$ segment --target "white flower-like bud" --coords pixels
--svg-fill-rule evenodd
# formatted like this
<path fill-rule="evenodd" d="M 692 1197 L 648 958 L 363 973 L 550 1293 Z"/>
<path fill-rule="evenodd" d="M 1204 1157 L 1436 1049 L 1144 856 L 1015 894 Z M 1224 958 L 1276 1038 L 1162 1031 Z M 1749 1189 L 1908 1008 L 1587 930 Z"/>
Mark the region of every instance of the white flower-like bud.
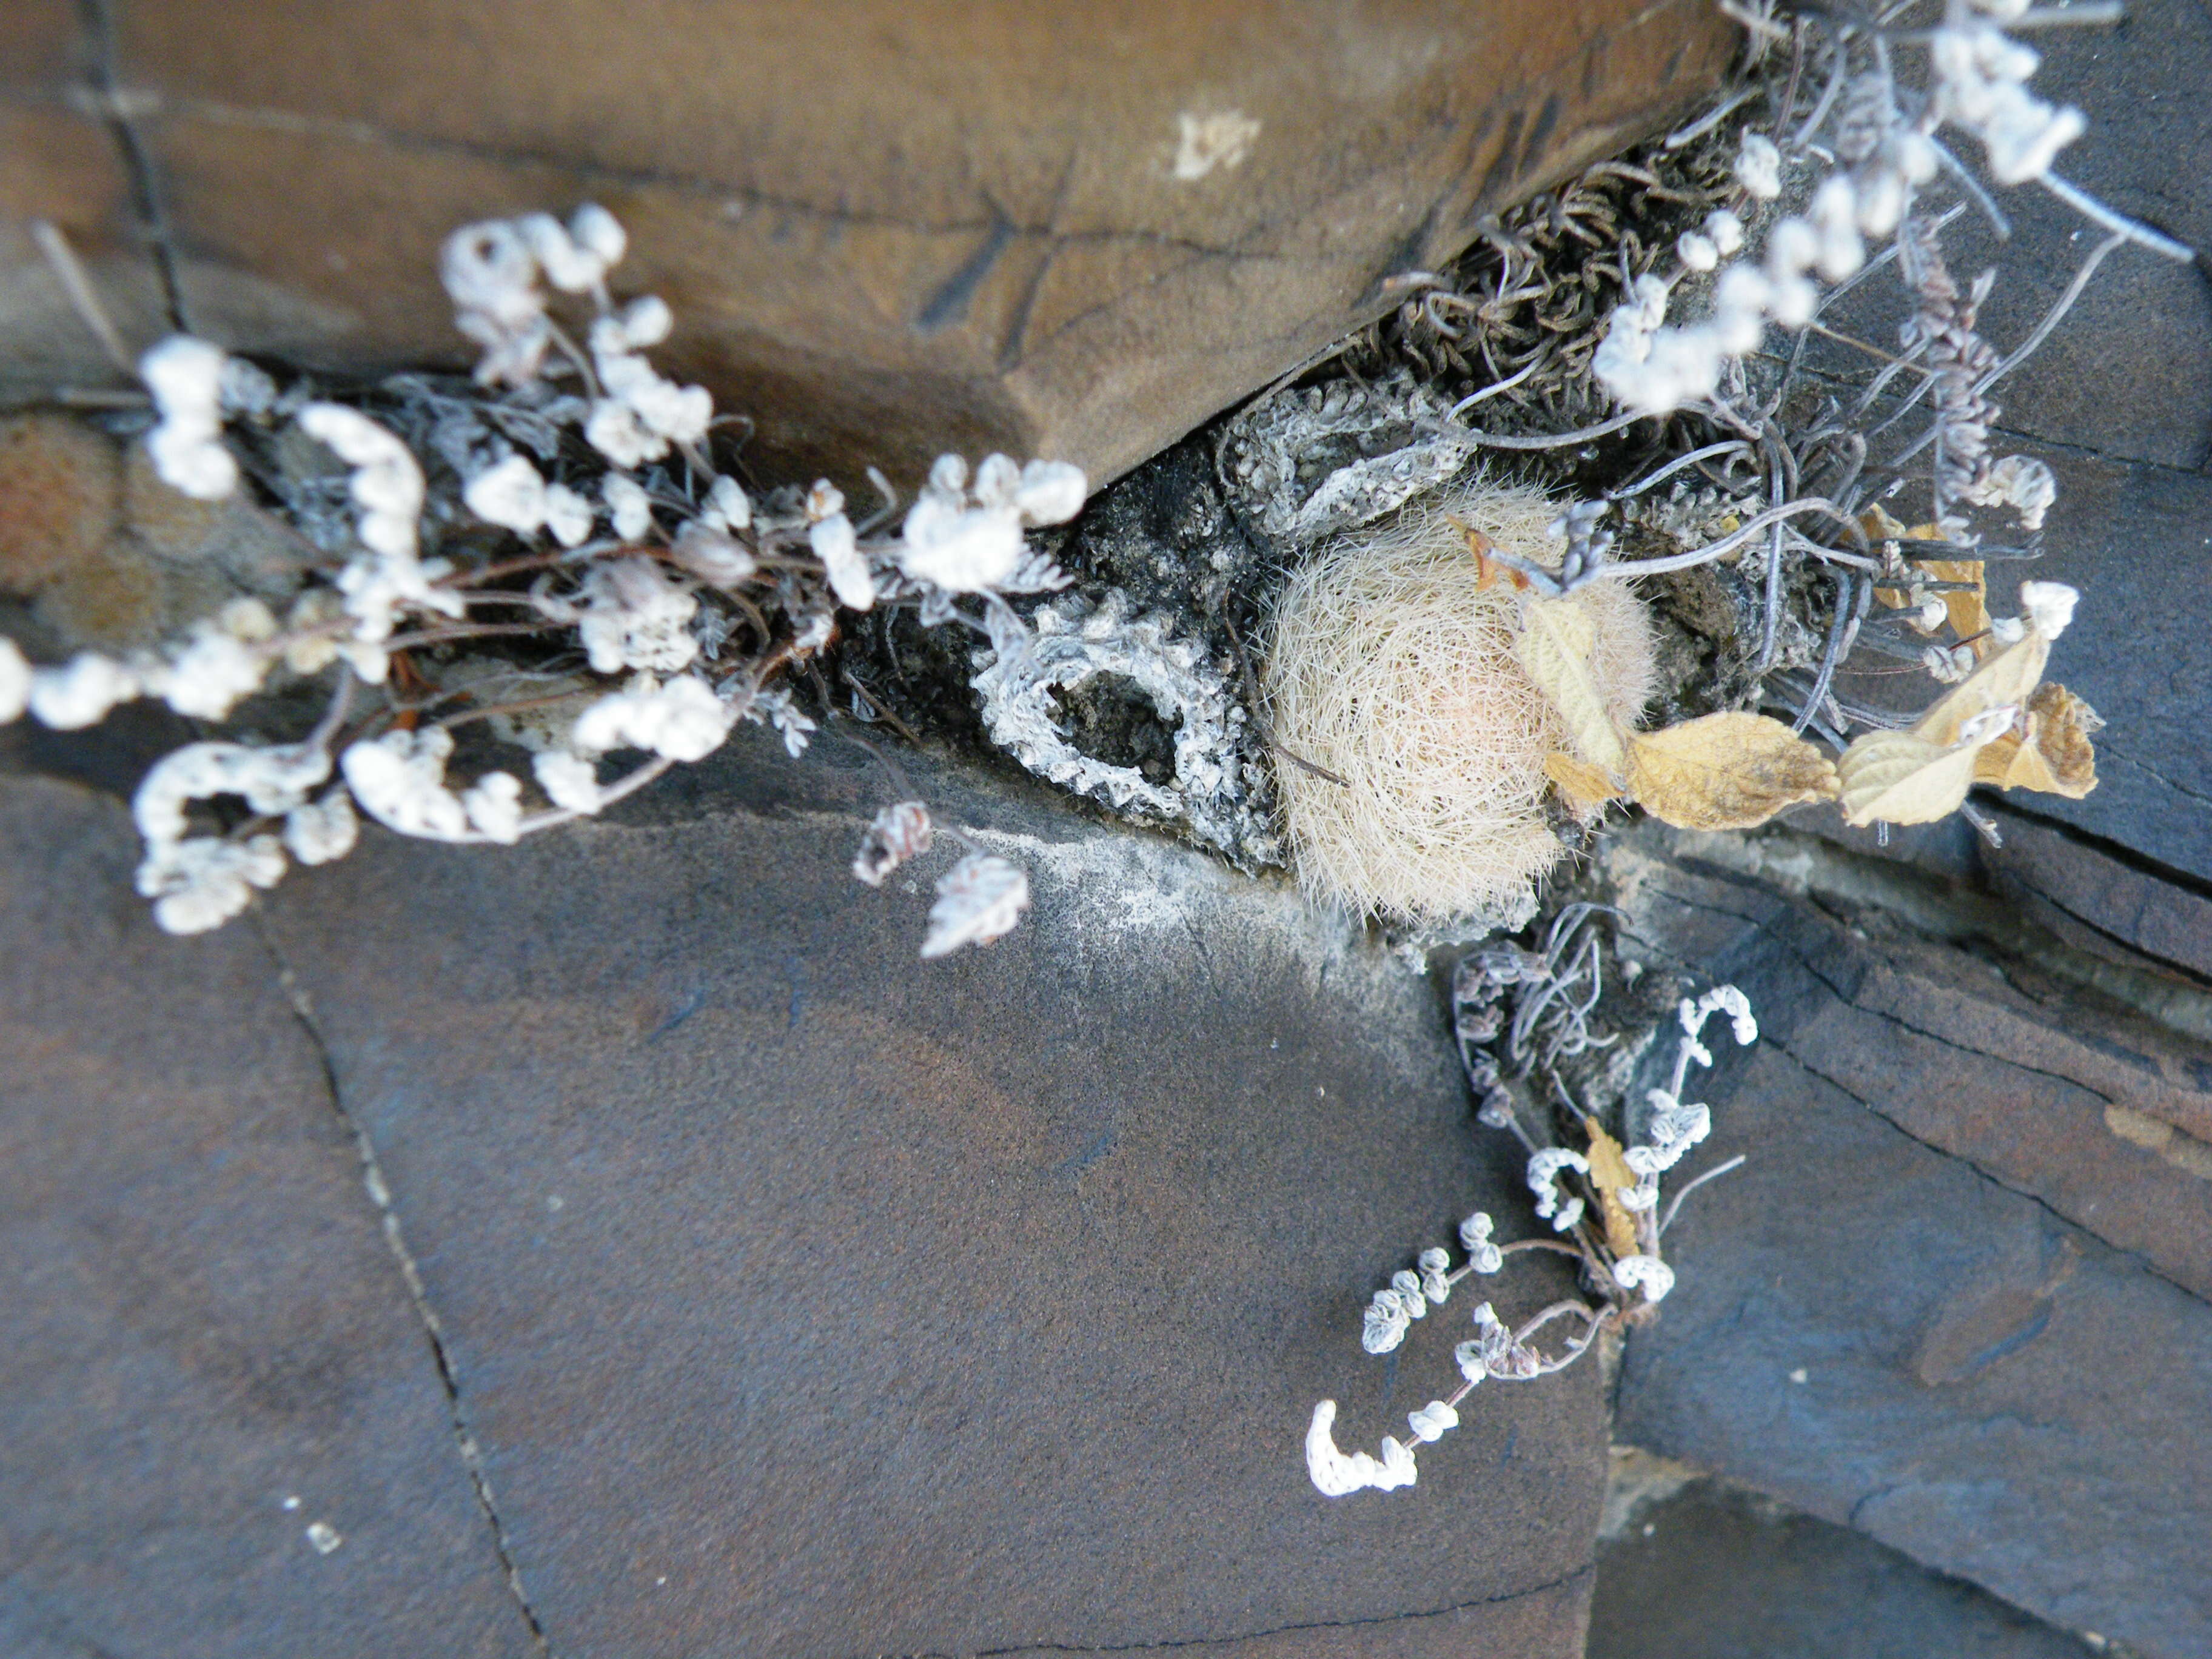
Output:
<path fill-rule="evenodd" d="M 570 549 L 581 545 L 591 535 L 595 514 L 589 499 L 560 483 L 548 484 L 545 493 L 545 527 L 561 546 Z"/>
<path fill-rule="evenodd" d="M 879 811 L 872 820 L 852 867 L 855 878 L 870 887 L 880 887 L 888 876 L 903 863 L 928 851 L 933 842 L 933 826 L 925 803 L 918 799 L 897 802 Z"/>
<path fill-rule="evenodd" d="M 811 524 L 807 532 L 810 548 L 825 567 L 832 589 L 842 604 L 853 610 L 866 611 L 872 608 L 876 595 L 872 579 L 866 558 L 859 552 L 854 528 L 842 510 Z"/>
<path fill-rule="evenodd" d="M 222 390 L 228 357 L 220 348 L 192 336 L 171 335 L 143 355 L 138 368 L 162 418 L 147 438 L 148 453 L 162 480 L 188 496 L 203 500 L 222 499 L 235 489 L 239 475 L 236 461 L 220 443 Z"/>
<path fill-rule="evenodd" d="M 94 652 L 80 653 L 62 667 L 33 670 L 26 699 L 29 710 L 42 724 L 57 730 L 81 729 L 98 723 L 116 706 L 140 696 L 142 686 L 139 677 L 125 665 Z"/>
<path fill-rule="evenodd" d="M 754 575 L 758 564 L 751 550 L 723 530 L 714 527 L 706 518 L 689 521 L 678 532 L 671 553 L 678 566 L 714 587 L 728 589 Z"/>
<path fill-rule="evenodd" d="M 1428 1310 L 1420 1275 L 1411 1269 L 1401 1269 L 1392 1275 L 1391 1285 L 1410 1320 L 1418 1320 L 1425 1317 Z"/>
<path fill-rule="evenodd" d="M 718 696 L 707 682 L 695 675 L 683 675 L 659 684 L 650 673 L 640 675 L 629 688 L 596 701 L 575 720 L 571 740 L 577 751 L 594 755 L 624 747 L 640 749 L 681 762 L 696 762 L 720 745 L 737 719 L 738 709 Z"/>
<path fill-rule="evenodd" d="M 1013 502 L 1024 524 L 1043 526 L 1064 522 L 1074 517 L 1083 506 L 1087 492 L 1087 480 L 1082 470 L 1068 463 L 1032 459 L 1024 465 Z"/>
<path fill-rule="evenodd" d="M 1994 618 L 1990 624 L 1990 636 L 2001 647 L 2016 644 L 2026 636 L 2027 626 L 2025 620 L 2019 617 Z"/>
<path fill-rule="evenodd" d="M 1717 269 L 1721 257 L 1717 246 L 1710 236 L 1698 232 L 1689 232 L 1678 238 L 1676 244 L 1677 255 L 1686 268 L 1697 272 L 1710 272 Z"/>
<path fill-rule="evenodd" d="M 1426 1406 L 1409 1414 L 1407 1422 L 1417 1442 L 1426 1443 L 1438 1440 L 1445 1431 L 1459 1426 L 1460 1418 L 1455 1409 L 1443 1400 L 1431 1400 Z"/>
<path fill-rule="evenodd" d="M 1408 1326 L 1408 1318 L 1398 1297 L 1393 1292 L 1379 1291 L 1364 1311 L 1362 1346 L 1369 1354 L 1380 1355 L 1396 1348 L 1403 1340 Z"/>
<path fill-rule="evenodd" d="M 465 839 L 471 828 L 465 806 L 445 784 L 444 768 L 453 746 L 450 733 L 441 727 L 429 727 L 416 733 L 397 728 L 378 738 L 356 742 L 346 750 L 339 763 L 360 806 L 380 822 L 401 834 L 437 840 Z"/>
<path fill-rule="evenodd" d="M 1454 1350 L 1455 1362 L 1463 1379 L 1470 1384 L 1480 1384 L 1489 1375 L 1483 1354 L 1483 1344 L 1479 1340 L 1470 1340 L 1456 1345 Z"/>
<path fill-rule="evenodd" d="M 1734 163 L 1734 174 L 1740 185 L 1750 195 L 1758 200 L 1774 200 L 1781 192 L 1781 155 L 1771 139 L 1756 132 L 1746 132 Z"/>
<path fill-rule="evenodd" d="M 165 698 L 174 711 L 191 717 L 218 720 L 227 717 L 238 699 L 259 689 L 276 653 L 257 650 L 219 626 L 203 623 L 171 665 L 164 687 Z"/>
<path fill-rule="evenodd" d="M 1704 223 L 1704 233 L 1711 238 L 1718 253 L 1723 257 L 1732 256 L 1743 246 L 1744 230 L 1741 220 L 1734 213 L 1724 209 L 1718 209 L 1709 214 Z"/>
<path fill-rule="evenodd" d="M 611 471 L 602 479 L 601 495 L 615 534 L 626 542 L 640 542 L 649 533 L 653 522 L 650 496 L 643 487 L 622 473 Z"/>
<path fill-rule="evenodd" d="M 523 535 L 534 534 L 545 522 L 547 511 L 546 483 L 532 461 L 519 454 L 513 454 L 471 477 L 463 492 L 464 503 L 478 518 Z"/>
<path fill-rule="evenodd" d="M 1674 1274 L 1671 1267 L 1656 1255 L 1635 1255 L 1623 1257 L 1612 1267 L 1613 1276 L 1625 1290 L 1633 1290 L 1641 1285 L 1645 1302 L 1655 1304 L 1662 1300 L 1674 1286 Z"/>
<path fill-rule="evenodd" d="M 491 842 L 501 844 L 512 844 L 520 838 L 523 817 L 520 781 L 502 769 L 485 774 L 476 785 L 462 793 L 460 798 L 471 825 Z"/>
<path fill-rule="evenodd" d="M 1450 1287 L 1447 1274 L 1449 1261 L 1448 1252 L 1434 1247 L 1421 1251 L 1417 1260 L 1422 1294 L 1431 1304 L 1441 1305 L 1448 1300 Z"/>
<path fill-rule="evenodd" d="M 343 787 L 331 790 L 320 802 L 303 803 L 287 812 L 283 841 L 293 857 L 306 866 L 325 864 L 343 857 L 351 851 L 358 841 L 359 822 L 349 795 Z"/>
<path fill-rule="evenodd" d="M 1566 1232 L 1579 1220 L 1583 1207 L 1580 1199 L 1566 1199 L 1557 1185 L 1558 1176 L 1569 1168 L 1587 1175 L 1589 1169 L 1588 1158 L 1570 1148 L 1541 1148 L 1531 1156 L 1527 1167 L 1527 1185 L 1536 1196 L 1536 1214 L 1540 1218 L 1553 1219 L 1555 1231 Z"/>
<path fill-rule="evenodd" d="M 604 805 L 603 793 L 597 779 L 595 764 L 591 759 L 567 750 L 544 750 L 532 757 L 532 769 L 540 787 L 556 807 L 584 815 L 597 813 Z"/>
<path fill-rule="evenodd" d="M 0 726 L 19 719 L 27 706 L 33 672 L 21 652 L 12 640 L 0 635 Z"/>
<path fill-rule="evenodd" d="M 2021 601 L 2026 622 L 2047 641 L 2057 640 L 2070 624 L 2079 598 L 2078 591 L 2069 585 L 2048 581 L 2027 581 L 2021 587 Z"/>
<path fill-rule="evenodd" d="M 736 532 L 750 527 L 752 517 L 751 505 L 746 494 L 737 480 L 726 475 L 715 478 L 708 493 L 706 511 L 702 516 L 708 522 L 725 531 Z"/>

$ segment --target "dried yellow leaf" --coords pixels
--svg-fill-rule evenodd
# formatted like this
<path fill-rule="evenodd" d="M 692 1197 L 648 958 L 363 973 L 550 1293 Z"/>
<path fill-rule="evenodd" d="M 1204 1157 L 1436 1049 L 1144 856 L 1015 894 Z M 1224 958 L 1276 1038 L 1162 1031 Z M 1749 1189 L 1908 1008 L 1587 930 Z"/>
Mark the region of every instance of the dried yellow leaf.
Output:
<path fill-rule="evenodd" d="M 1743 829 L 1763 823 L 1788 806 L 1835 797 L 1838 788 L 1835 766 L 1820 750 L 1773 719 L 1744 713 L 1722 713 L 1702 717 L 1650 733 L 1631 734 L 1626 740 L 1628 792 L 1652 816 L 1677 827 L 1698 830 Z"/>
<path fill-rule="evenodd" d="M 2047 664 L 2051 642 L 2038 630 L 2030 626 L 2019 641 L 1996 652 L 1936 703 L 1911 729 L 1913 735 L 1945 749 L 1958 741 L 1960 728 L 1970 720 L 1999 706 L 2027 704 Z"/>
<path fill-rule="evenodd" d="M 1543 769 L 1571 810 L 1579 816 L 1587 816 L 1624 793 L 1605 772 L 1569 754 L 1555 751 L 1545 757 Z"/>
<path fill-rule="evenodd" d="M 1522 607 L 1522 630 L 1516 647 L 1517 659 L 1535 685 L 1545 693 L 1564 720 L 1577 757 L 1609 775 L 1619 775 L 1624 765 L 1622 735 L 1608 710 L 1591 665 L 1596 641 L 1595 621 L 1573 595 L 1554 599 L 1530 598 Z"/>
<path fill-rule="evenodd" d="M 1838 764 L 1843 814 L 1847 823 L 1861 827 L 1880 821 L 1902 824 L 1934 822 L 1958 809 L 1973 781 L 1979 744 L 1939 744 L 1913 732 L 1886 731 L 1867 733 L 1849 745 Z"/>
<path fill-rule="evenodd" d="M 1960 641 L 1986 635 L 1990 626 L 1983 561 L 1978 560 L 1930 561 L 1922 567 L 1928 577 L 1936 580 L 1972 584 L 1970 589 L 1942 592 L 1948 623 Z M 1982 638 L 1980 649 L 1994 651 L 1994 641 Z"/>
<path fill-rule="evenodd" d="M 1604 1218 L 1609 1248 L 1616 1257 L 1640 1253 L 1635 1219 L 1620 1198 L 1620 1193 L 1638 1185 L 1638 1178 L 1626 1164 L 1622 1146 L 1594 1121 L 1589 1125 L 1589 1141 L 1587 1157 L 1591 1183 L 1597 1192 Z"/>
<path fill-rule="evenodd" d="M 1978 755 L 1973 781 L 2006 789 L 2025 788 L 2079 799 L 2097 787 L 2091 733 L 2104 724 L 2089 705 L 2057 684 L 2039 685 L 2027 702 L 2024 719 L 2026 736 L 2008 732 L 1991 743 Z"/>

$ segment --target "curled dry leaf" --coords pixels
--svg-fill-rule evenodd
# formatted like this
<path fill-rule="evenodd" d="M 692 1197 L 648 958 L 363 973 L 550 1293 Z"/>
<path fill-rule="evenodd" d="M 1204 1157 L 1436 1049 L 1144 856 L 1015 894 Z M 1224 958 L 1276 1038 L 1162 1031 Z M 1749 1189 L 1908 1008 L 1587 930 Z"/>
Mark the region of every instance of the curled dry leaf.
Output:
<path fill-rule="evenodd" d="M 1570 809 L 1579 817 L 1587 817 L 1610 801 L 1620 798 L 1623 792 L 1605 772 L 1571 755 L 1556 750 L 1546 757 L 1542 768 Z"/>
<path fill-rule="evenodd" d="M 1982 750 L 1977 757 L 1972 781 L 2007 789 L 2025 788 L 2079 799 L 2095 788 L 2097 782 L 2091 734 L 2104 723 L 2087 703 L 2055 683 L 2039 685 L 2027 700 L 2022 722 L 2026 732 L 2008 731 Z"/>
<path fill-rule="evenodd" d="M 1755 827 L 1790 805 L 1832 798 L 1838 793 L 1837 768 L 1820 750 L 1773 719 L 1746 713 L 1719 713 L 1648 733 L 1630 734 L 1626 739 L 1627 782 L 1630 795 L 1655 817 L 1678 828 L 1713 830 Z"/>
<path fill-rule="evenodd" d="M 1606 707 L 1606 699 L 1590 668 L 1597 639 L 1595 621 L 1575 596 L 1553 599 L 1530 597 L 1524 601 L 1517 659 L 1534 683 L 1548 696 L 1566 726 L 1578 758 L 1612 777 L 1620 775 L 1625 759 L 1620 730 Z"/>
<path fill-rule="evenodd" d="M 1589 1177 L 1599 1195 L 1609 1248 L 1616 1257 L 1637 1255 L 1639 1246 L 1634 1218 L 1620 1198 L 1621 1192 L 1637 1186 L 1638 1177 L 1626 1164 L 1622 1146 L 1601 1127 L 1594 1122 L 1589 1125 L 1589 1135 L 1588 1158 Z"/>
<path fill-rule="evenodd" d="M 1955 742 L 1946 744 L 1931 742 L 1919 730 L 1872 732 L 1851 744 L 1838 765 L 1843 814 L 1847 823 L 1860 827 L 1879 821 L 1903 824 L 1934 822 L 1960 807 L 1974 780 L 1978 756 L 1990 742 L 2011 728 L 2021 712 L 2014 705 L 2003 705 L 1973 716 L 1960 727 Z"/>

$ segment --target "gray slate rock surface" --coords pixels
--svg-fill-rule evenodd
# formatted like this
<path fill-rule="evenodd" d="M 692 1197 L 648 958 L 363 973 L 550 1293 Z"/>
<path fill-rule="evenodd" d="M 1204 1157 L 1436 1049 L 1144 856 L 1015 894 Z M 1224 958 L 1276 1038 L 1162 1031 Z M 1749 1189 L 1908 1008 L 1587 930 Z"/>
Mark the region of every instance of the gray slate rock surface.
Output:
<path fill-rule="evenodd" d="M 1966 1583 L 1928 1572 L 1909 1559 L 1863 1535 L 1711 1480 L 1697 1480 L 1665 1500 L 1639 1510 L 1624 1532 L 1602 1544 L 1588 1647 L 1589 1659 L 2086 1659 L 2094 1650 L 2076 1637 L 2041 1624 Z"/>
<path fill-rule="evenodd" d="M 245 1655 L 417 1653 L 504 1659 L 535 1650 L 461 1456 L 434 1349 L 384 1238 L 319 1056 L 278 987 L 276 965 L 250 926 L 189 941 L 157 935 L 129 884 L 137 847 L 118 805 L 59 782 L 12 777 L 0 783 L 0 1650 L 16 1659 L 208 1659 Z M 325 1553 L 307 1535 L 319 1523 L 341 1540 Z"/>
<path fill-rule="evenodd" d="M 1170 844 L 1097 828 L 1026 787 L 952 772 L 924 778 L 934 802 L 1030 870 L 1036 908 L 1008 939 L 934 964 L 915 959 L 939 854 L 875 893 L 848 867 L 881 782 L 828 738 L 800 764 L 757 742 L 608 821 L 488 854 L 371 837 L 349 861 L 288 882 L 263 919 L 323 1052 L 308 1047 L 249 924 L 195 943 L 157 938 L 127 888 L 131 846 L 121 806 L 50 781 L 18 782 L 6 869 L 90 932 L 74 958 L 100 969 L 97 995 L 42 1003 L 10 1050 L 76 1054 L 16 1138 L 16 1180 L 45 1180 L 58 1236 L 96 1231 L 118 1200 L 46 1173 L 52 1123 L 126 1124 L 143 1108 L 111 1081 L 146 1039 L 119 1011 L 183 998 L 206 1042 L 261 1045 L 210 1060 L 206 1091 L 229 1113 L 307 1112 L 337 1171 L 313 1204 L 255 1185 L 164 1243 L 168 1267 L 128 1311 L 85 1304 L 74 1270 L 51 1267 L 13 1319 L 78 1322 L 77 1376 L 141 1322 L 191 1326 L 198 1304 L 182 1291 L 251 1239 L 276 1271 L 307 1261 L 263 1314 L 241 1291 L 236 1341 L 282 1346 L 295 1303 L 349 1326 L 351 1299 L 382 1306 L 419 1395 L 412 1442 L 358 1416 L 321 1419 L 323 1457 L 377 1464 L 416 1444 L 452 1513 L 402 1606 L 520 1639 L 453 1436 L 476 1445 L 526 1601 L 556 1656 L 967 1654 L 1192 1643 L 1238 1655 L 1567 1656 L 1579 1652 L 1606 1445 L 1596 1368 L 1485 1395 L 1407 1492 L 1323 1500 L 1306 1479 L 1300 1442 L 1315 1401 L 1338 1398 L 1343 1443 L 1370 1445 L 1447 1384 L 1463 1306 L 1442 1310 L 1390 1364 L 1359 1352 L 1359 1310 L 1370 1290 L 1477 1205 L 1514 1213 L 1516 1182 L 1474 1137 L 1438 1006 L 1425 981 L 1283 888 L 1249 883 Z M 129 1502 L 100 1495 L 119 1454 L 90 1433 L 33 1454 L 9 1487 L 14 1522 L 58 1540 L 16 1581 L 68 1618 L 107 1606 L 113 1651 L 151 1652 L 155 1585 L 82 1583 L 59 1564 L 87 1553 L 123 1559 L 143 1537 Z M 273 1505 L 268 1449 L 192 1439 L 163 1410 L 123 1401 L 104 1419 L 140 1438 L 123 1466 L 163 1486 L 188 1479 Z M 452 1423 L 327 1098 L 328 1085 L 375 1156 L 456 1384 Z M 342 1637 L 256 1584 L 216 1575 L 240 1615 L 322 1653 L 409 1650 L 413 1625 L 362 1607 Z M 267 1537 L 325 1577 L 408 1570 L 363 1516 L 325 1560 L 271 1507 L 265 1522 L 210 1512 L 206 1547 Z M 268 1652 L 187 1599 L 168 1619 L 200 1654 Z"/>
<path fill-rule="evenodd" d="M 1657 1326 L 1631 1340 L 1619 1396 L 1618 1438 L 1723 1474 L 1990 1590 L 2051 1622 L 2174 1659 L 2212 1650 L 2212 1555 L 2203 1520 L 2212 1461 L 2202 1429 L 2212 1407 L 2207 1175 L 2184 1166 L 2206 1127 L 2174 1128 L 2204 1103 L 2186 1052 L 2110 1014 L 2069 1039 L 2062 1007 L 2077 994 L 2050 986 L 2046 1028 L 2023 1018 L 2032 1002 L 1963 951 L 1887 937 L 1874 919 L 1851 926 L 1811 905 L 1650 848 L 1655 836 L 1614 855 L 1632 893 L 1631 932 L 1653 950 L 1740 984 L 1759 1014 L 1763 1040 L 1745 1055 L 1724 1054 L 1699 1091 L 1715 1113 L 1710 1158 L 1747 1152 L 1748 1166 L 1692 1197 L 1668 1241 L 1681 1279 Z"/>

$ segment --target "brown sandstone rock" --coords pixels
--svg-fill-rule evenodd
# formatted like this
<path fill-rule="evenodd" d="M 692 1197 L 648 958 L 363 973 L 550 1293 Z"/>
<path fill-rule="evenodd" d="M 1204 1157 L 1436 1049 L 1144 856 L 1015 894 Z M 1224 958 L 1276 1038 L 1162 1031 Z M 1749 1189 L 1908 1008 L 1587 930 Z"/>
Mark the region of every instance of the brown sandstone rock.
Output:
<path fill-rule="evenodd" d="M 1003 0 L 818 3 L 764 0 L 520 9 L 472 0 L 380 0 L 342 9 L 280 0 L 158 5 L 113 6 L 115 107 L 145 157 L 185 315 L 216 338 L 336 368 L 465 359 L 434 272 L 439 240 L 460 222 L 594 198 L 617 211 L 632 233 L 621 287 L 664 294 L 679 320 L 665 360 L 758 420 L 763 452 L 851 477 L 874 459 L 906 482 L 941 447 L 1051 453 L 1108 478 L 1386 307 L 1385 278 L 1443 261 L 1476 237 L 1483 216 L 1674 117 L 1711 87 L 1733 47 L 1735 27 L 1698 0 L 1581 0 L 1550 8 L 1428 0 L 1326 10 L 1266 0 L 1110 10 Z M 36 128 L 14 141 L 33 166 L 6 205 L 15 215 L 117 199 L 63 93 L 88 70 L 54 0 L 40 0 L 1 57 Z"/>

